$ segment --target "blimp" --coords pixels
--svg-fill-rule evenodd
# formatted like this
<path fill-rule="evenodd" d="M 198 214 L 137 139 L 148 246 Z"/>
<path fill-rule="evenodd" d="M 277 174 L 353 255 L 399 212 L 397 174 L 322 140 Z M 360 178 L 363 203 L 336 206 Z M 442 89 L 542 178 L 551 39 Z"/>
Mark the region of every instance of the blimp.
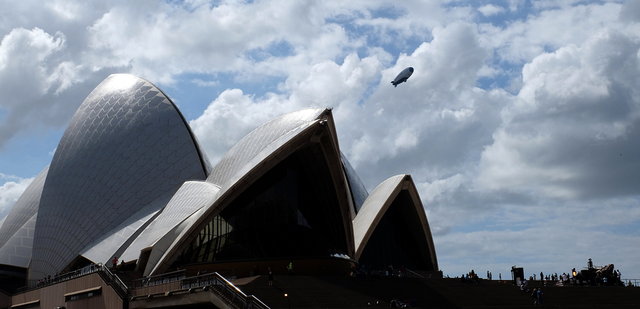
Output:
<path fill-rule="evenodd" d="M 407 67 L 397 75 L 393 81 L 391 82 L 396 88 L 398 84 L 408 81 L 407 80 L 412 74 L 414 70 L 413 67 Z"/>

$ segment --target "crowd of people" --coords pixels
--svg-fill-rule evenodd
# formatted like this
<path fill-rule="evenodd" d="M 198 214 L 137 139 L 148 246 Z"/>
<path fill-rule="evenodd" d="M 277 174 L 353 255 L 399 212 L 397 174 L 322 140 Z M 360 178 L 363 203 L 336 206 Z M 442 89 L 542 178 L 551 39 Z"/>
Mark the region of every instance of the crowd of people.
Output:
<path fill-rule="evenodd" d="M 476 272 L 472 269 L 471 271 L 466 274 L 462 274 L 461 279 L 462 282 L 465 283 L 471 283 L 478 284 L 480 280 L 480 279 Z"/>
<path fill-rule="evenodd" d="M 392 265 L 388 265 L 384 267 L 370 268 L 366 265 L 362 264 L 359 264 L 352 269 L 350 276 L 359 278 L 374 277 L 402 277 L 406 276 L 408 272 L 407 268 L 403 265 L 397 266 Z"/>

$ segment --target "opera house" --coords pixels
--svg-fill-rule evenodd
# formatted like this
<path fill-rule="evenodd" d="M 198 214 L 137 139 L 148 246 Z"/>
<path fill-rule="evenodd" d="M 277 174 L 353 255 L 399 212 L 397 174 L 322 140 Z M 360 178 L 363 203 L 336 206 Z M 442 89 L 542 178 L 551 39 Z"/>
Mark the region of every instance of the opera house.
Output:
<path fill-rule="evenodd" d="M 164 93 L 149 82 L 131 75 L 117 74 L 110 76 L 92 91 L 77 110 L 56 149 L 50 165 L 40 172 L 0 224 L 0 308 L 181 308 L 188 305 L 209 303 L 212 308 L 267 307 L 264 303 L 247 295 L 227 280 L 266 274 L 270 269 L 278 275 L 295 271 L 296 275 L 336 274 L 346 276 L 363 267 L 383 270 L 391 265 L 422 274 L 437 274 L 439 270 L 434 245 L 425 211 L 410 175 L 393 175 L 368 192 L 340 150 L 331 109 L 307 109 L 283 115 L 259 126 L 236 144 L 217 162 L 210 163 L 180 111 Z M 231 300 L 243 295 L 243 306 Z"/>

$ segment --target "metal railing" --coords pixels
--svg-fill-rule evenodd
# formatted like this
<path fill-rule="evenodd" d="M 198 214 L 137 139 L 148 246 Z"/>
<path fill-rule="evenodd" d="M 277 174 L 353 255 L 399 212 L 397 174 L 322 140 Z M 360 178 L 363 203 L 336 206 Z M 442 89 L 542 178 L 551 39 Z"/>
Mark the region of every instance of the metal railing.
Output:
<path fill-rule="evenodd" d="M 108 267 L 102 266 L 101 266 L 99 270 L 98 270 L 100 274 L 104 274 L 105 278 L 103 277 L 108 284 L 113 286 L 113 287 L 119 295 L 123 298 L 127 297 L 129 293 L 129 290 L 126 284 L 116 275 L 111 272 Z"/>
<path fill-rule="evenodd" d="M 201 288 L 205 291 L 209 290 L 234 307 L 240 309 L 269 309 L 269 307 L 253 295 L 247 295 L 217 272 L 199 275 L 187 278 L 184 270 L 179 270 L 173 272 L 141 279 L 137 280 L 132 283 L 132 289 L 149 287 L 174 282 L 180 282 L 181 289 L 186 290 Z M 33 281 L 29 281 L 27 287 L 21 289 L 21 292 L 28 290 L 40 288 L 52 285 L 94 273 L 99 273 L 105 282 L 113 287 L 122 298 L 126 298 L 130 293 L 129 287 L 116 275 L 112 273 L 110 269 L 100 264 L 93 264 L 77 270 L 41 280 Z"/>
<path fill-rule="evenodd" d="M 105 266 L 101 264 L 92 264 L 82 268 L 69 272 L 53 276 L 54 277 L 48 276 L 40 280 L 29 280 L 26 287 L 18 289 L 18 292 L 23 292 L 48 286 L 74 279 L 94 273 L 99 273 L 103 274 L 103 277 L 108 284 L 113 285 L 119 294 L 124 297 L 128 294 L 128 288 L 119 277 L 114 274 Z"/>
<path fill-rule="evenodd" d="M 29 280 L 26 287 L 19 289 L 19 291 L 32 290 L 30 289 L 39 288 L 55 284 L 73 279 L 93 273 L 97 272 L 104 267 L 100 264 L 92 264 L 82 268 L 66 273 L 53 276 L 54 277 L 48 276 L 39 280 Z"/>
<path fill-rule="evenodd" d="M 186 278 L 185 270 L 179 270 L 171 272 L 162 274 L 161 275 L 151 276 L 135 280 L 131 284 L 131 288 L 147 287 L 154 286 L 162 284 L 174 282 L 182 280 Z"/>
<path fill-rule="evenodd" d="M 198 288 L 209 289 L 217 295 L 238 309 L 269 309 L 269 307 L 253 295 L 247 295 L 234 285 L 216 272 L 183 279 L 181 285 L 183 289 L 189 289 Z"/>
<path fill-rule="evenodd" d="M 182 280 L 182 288 L 185 289 L 201 288 L 206 289 L 210 289 L 219 297 L 225 300 L 236 308 L 241 309 L 269 309 L 269 307 L 253 295 L 247 295 L 226 279 L 221 275 L 215 272 L 188 278 Z"/>
<path fill-rule="evenodd" d="M 269 307 L 253 295 L 247 295 L 217 272 L 203 274 L 190 277 L 186 277 L 186 272 L 182 270 L 172 272 L 148 277 L 136 280 L 131 284 L 132 289 L 138 289 L 150 287 L 177 282 L 179 282 L 180 289 L 187 290 L 201 289 L 204 291 L 210 291 L 227 303 L 235 308 L 242 309 L 269 309 Z"/>

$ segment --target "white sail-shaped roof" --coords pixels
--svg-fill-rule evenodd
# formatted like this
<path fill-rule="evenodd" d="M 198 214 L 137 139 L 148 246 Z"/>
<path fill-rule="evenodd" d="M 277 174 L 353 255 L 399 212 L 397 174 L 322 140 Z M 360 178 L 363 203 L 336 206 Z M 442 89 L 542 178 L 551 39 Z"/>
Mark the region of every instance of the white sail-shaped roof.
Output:
<path fill-rule="evenodd" d="M 157 241 L 166 235 L 179 224 L 198 210 L 206 206 L 213 204 L 219 190 L 218 187 L 210 183 L 199 181 L 189 181 L 184 183 L 171 199 L 163 210 L 144 230 L 123 253 L 120 258 L 122 260 L 132 260 L 138 258 L 141 250 L 155 245 Z"/>
<path fill-rule="evenodd" d="M 240 178 L 248 173 L 257 164 L 262 161 L 285 143 L 315 122 L 325 109 L 306 109 L 300 111 L 289 113 L 272 120 L 261 126 L 244 137 L 227 152 L 224 156 L 213 168 L 206 181 L 219 185 L 224 190 L 228 188 Z"/>
<path fill-rule="evenodd" d="M 385 180 L 372 190 L 357 214 L 353 221 L 354 242 L 356 251 L 355 258 L 359 260 L 367 246 L 369 239 L 376 230 L 379 223 L 389 210 L 393 203 L 402 191 L 406 191 L 410 195 L 411 204 L 414 210 L 413 214 L 418 217 L 419 226 L 413 226 L 412 228 L 419 231 L 425 243 L 415 244 L 416 246 L 423 245 L 427 247 L 425 260 L 432 265 L 434 271 L 438 269 L 435 249 L 431 233 L 425 212 L 414 184 L 410 175 L 395 175 Z"/>
<path fill-rule="evenodd" d="M 35 232 L 33 255 L 29 276 L 33 280 L 62 271 L 87 245 L 103 237 L 139 210 L 146 207 L 160 196 L 166 195 L 171 196 L 186 180 L 206 179 L 206 163 L 185 120 L 168 97 L 151 83 L 131 75 L 117 74 L 110 76 L 91 92 L 74 115 L 57 148 L 48 173 L 42 195 Z"/>
<path fill-rule="evenodd" d="M 46 178 L 48 170 L 47 166 L 37 175 L 13 206 L 3 222 L 0 226 L 0 248 L 29 220 L 37 213 L 44 182 Z"/>
<path fill-rule="evenodd" d="M 342 215 L 345 219 L 344 228 L 348 233 L 346 243 L 352 243 L 349 206 L 351 199 L 348 195 L 346 181 L 342 167 L 330 110 L 326 109 L 308 109 L 283 115 L 257 128 L 242 139 L 224 155 L 218 164 L 214 166 L 207 182 L 215 183 L 221 187 L 215 202 L 202 210 L 202 217 L 194 221 L 169 247 L 149 274 L 153 274 L 167 267 L 179 248 L 195 230 L 200 223 L 213 214 L 219 212 L 227 203 L 227 198 L 244 190 L 246 186 L 294 151 L 296 147 L 312 142 L 319 142 L 320 135 L 328 133 L 328 145 L 324 148 L 335 161 L 331 167 L 336 174 L 339 190 L 338 194 L 340 201 Z"/>
<path fill-rule="evenodd" d="M 437 270 L 437 262 L 429 225 L 417 191 L 409 175 L 400 175 L 389 178 L 369 193 L 339 148 L 331 109 L 307 109 L 280 116 L 258 127 L 232 147 L 212 169 L 184 118 L 165 94 L 149 82 L 131 75 L 117 74 L 107 78 L 87 97 L 73 117 L 58 146 L 50 166 L 42 171 L 25 191 L 7 217 L 0 222 L 0 265 L 28 267 L 30 281 L 67 270 L 89 261 L 108 264 L 115 255 L 122 261 L 137 260 L 145 276 L 159 274 L 180 264 L 192 262 L 185 251 L 206 224 L 228 210 L 236 209 L 245 198 L 252 198 L 252 187 L 273 182 L 270 175 L 284 168 L 307 172 L 301 182 L 308 188 L 322 188 L 320 196 L 331 196 L 331 199 L 311 205 L 309 209 L 321 209 L 331 215 L 311 216 L 324 218 L 319 225 L 320 235 L 331 235 L 332 250 L 355 260 L 366 259 L 393 242 L 380 237 L 404 218 L 413 218 L 408 225 L 411 242 L 398 252 L 415 244 L 422 247 L 418 257 L 430 263 L 427 268 Z M 294 195 L 304 191 L 291 187 Z"/>
<path fill-rule="evenodd" d="M 0 264 L 26 268 L 28 267 L 31 260 L 33 238 L 37 214 L 34 214 L 31 218 L 24 223 L 5 243 L 0 249 Z"/>
<path fill-rule="evenodd" d="M 161 210 L 170 198 L 169 196 L 165 195 L 158 198 L 154 201 L 130 216 L 117 227 L 105 234 L 105 236 L 97 241 L 91 244 L 81 251 L 80 255 L 95 263 L 109 264 L 114 256 L 120 257 L 129 244 L 131 244 L 147 225 L 159 214 Z M 119 258 L 122 262 L 127 260 Z"/>

